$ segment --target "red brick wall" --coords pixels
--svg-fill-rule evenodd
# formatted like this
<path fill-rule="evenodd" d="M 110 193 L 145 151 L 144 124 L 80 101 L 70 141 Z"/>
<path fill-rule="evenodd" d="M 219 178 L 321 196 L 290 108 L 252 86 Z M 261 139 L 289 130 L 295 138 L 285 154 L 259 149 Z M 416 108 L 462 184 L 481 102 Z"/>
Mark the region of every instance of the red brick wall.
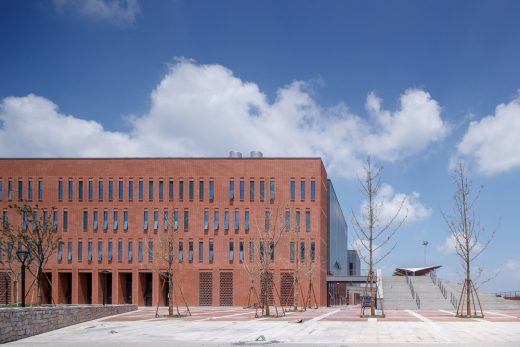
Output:
<path fill-rule="evenodd" d="M 301 232 L 285 231 L 276 248 L 274 270 L 276 287 L 280 290 L 280 272 L 292 272 L 294 265 L 289 259 L 289 240 L 305 240 L 306 261 L 309 260 L 310 240 L 316 242 L 316 257 L 312 273 L 316 299 L 320 305 L 326 305 L 327 243 L 327 175 L 320 159 L 225 158 L 204 159 L 6 159 L 0 160 L 0 178 L 3 190 L 0 210 L 7 209 L 10 203 L 24 203 L 18 200 L 18 180 L 23 181 L 24 199 L 27 199 L 28 180 L 33 181 L 33 199 L 29 203 L 50 210 L 55 207 L 58 211 L 58 230 L 64 241 L 62 262 L 53 255 L 46 269 L 52 274 L 54 302 L 64 302 L 67 289 L 61 273 L 72 273 L 71 303 L 82 302 L 78 273 L 92 273 L 92 301 L 99 304 L 102 300 L 102 280 L 101 271 L 106 270 L 112 274 L 112 303 L 123 303 L 120 273 L 133 273 L 132 302 L 144 305 L 144 277 L 138 273 L 152 272 L 152 303 L 163 302 L 158 272 L 166 267 L 156 258 L 149 263 L 146 247 L 148 240 L 153 240 L 157 252 L 159 234 L 163 233 L 163 210 L 168 209 L 170 221 L 174 210 L 179 210 L 179 230 L 175 241 L 184 240 L 184 262 L 175 264 L 176 278 L 189 305 L 199 305 L 199 271 L 213 272 L 213 305 L 219 305 L 219 272 L 233 271 L 233 305 L 243 305 L 247 303 L 249 283 L 243 264 L 239 262 L 239 242 L 243 239 L 245 246 L 245 260 L 249 260 L 249 240 L 256 240 L 264 225 L 264 214 L 267 207 L 280 214 L 278 225 L 283 227 L 285 210 L 291 210 L 291 228 L 295 222 L 295 210 L 301 210 Z M 236 244 L 234 261 L 228 261 L 228 246 L 231 239 Z M 92 230 L 93 209 L 99 210 L 98 232 Z M 311 211 L 311 232 L 305 232 L 305 210 Z M 103 261 L 97 262 L 97 240 L 103 240 Z M 194 262 L 188 262 L 188 240 L 194 241 Z M 204 262 L 198 263 L 198 243 L 201 239 L 204 243 Z M 214 262 L 208 262 L 208 242 L 214 240 Z M 112 230 L 114 209 L 119 210 L 119 227 L 117 231 Z M 106 208 L 109 214 L 108 232 L 103 232 L 103 212 Z M 240 212 L 240 230 L 234 231 L 234 209 Z M 244 231 L 244 212 L 250 210 L 250 231 Z M 189 210 L 189 231 L 183 229 L 183 210 Z M 129 231 L 123 231 L 123 211 L 129 211 Z M 119 239 L 123 240 L 123 262 L 116 259 Z M 87 244 L 90 239 L 93 243 L 93 261 L 87 261 Z M 276 197 L 272 202 L 269 197 L 271 179 L 276 182 Z M 104 200 L 98 200 L 98 180 L 104 181 Z M 213 231 L 213 212 L 219 210 L 219 230 Z M 108 240 L 113 240 L 113 261 L 107 261 Z M 133 261 L 127 261 L 128 240 L 133 240 Z M 83 232 L 83 213 L 86 209 L 89 215 L 88 232 Z M 249 189 L 250 180 L 255 181 L 255 200 L 250 202 Z M 148 232 L 143 230 L 143 215 L 146 208 L 149 212 Z M 235 199 L 229 199 L 229 180 L 235 181 Z M 169 180 L 174 180 L 174 199 L 170 202 L 168 194 Z M 83 261 L 77 259 L 78 239 L 83 241 Z M 159 213 L 159 231 L 154 231 L 153 214 L 156 209 Z M 67 244 L 70 239 L 73 243 L 72 261 L 67 261 Z M 206 208 L 209 212 L 209 230 L 204 230 L 203 214 Z M 38 201 L 38 180 L 44 183 L 43 201 Z M 74 181 L 74 198 L 69 202 L 68 180 Z M 138 240 L 144 243 L 143 261 L 138 261 Z M 119 179 L 124 181 L 124 194 L 122 202 L 118 198 Z M 88 200 L 88 180 L 94 181 L 93 200 Z M 290 182 L 295 179 L 296 196 L 293 202 L 290 198 Z M 224 213 L 228 209 L 230 213 L 229 230 L 224 230 Z M 245 200 L 240 201 L 240 179 L 245 180 Z M 154 181 L 154 200 L 149 202 L 149 179 Z M 260 202 L 260 180 L 265 180 L 265 200 Z M 305 180 L 306 196 L 303 202 L 300 197 L 300 181 Z M 68 231 L 62 229 L 64 208 L 68 211 Z M 8 218 L 15 225 L 20 225 L 20 220 L 11 209 Z M 63 179 L 63 200 L 58 200 L 58 180 Z M 128 200 L 128 180 L 133 180 L 133 201 Z M 215 183 L 214 200 L 209 200 L 209 180 Z M 311 180 L 316 181 L 316 200 L 311 202 Z M 8 180 L 13 182 L 13 201 L 8 201 Z M 114 198 L 109 202 L 109 179 L 114 181 Z M 204 199 L 199 201 L 199 180 L 204 180 Z M 83 180 L 83 201 L 78 201 L 78 184 Z M 179 183 L 184 180 L 184 200 L 179 201 Z M 189 199 L 189 180 L 194 181 L 194 200 Z M 164 181 L 164 199 L 159 202 L 159 183 Z M 143 200 L 139 201 L 139 180 L 143 180 L 144 189 Z M 255 244 L 255 262 L 258 262 L 258 244 Z M 304 280 L 302 285 L 306 296 L 308 281 Z M 177 260 L 178 247 L 176 243 L 174 256 Z M 259 293 L 259 277 L 255 283 Z M 52 223 L 52 213 L 48 214 Z"/>

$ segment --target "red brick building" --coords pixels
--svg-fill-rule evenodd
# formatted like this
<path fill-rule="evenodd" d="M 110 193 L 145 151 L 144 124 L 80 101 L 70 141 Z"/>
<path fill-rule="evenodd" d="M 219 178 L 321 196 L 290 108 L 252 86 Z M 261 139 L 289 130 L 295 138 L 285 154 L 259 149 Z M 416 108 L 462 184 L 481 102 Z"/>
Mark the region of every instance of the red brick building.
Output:
<path fill-rule="evenodd" d="M 308 276 L 311 275 L 318 305 L 327 305 L 327 273 L 345 267 L 342 253 L 334 263 L 335 268 L 330 267 L 330 218 L 339 218 L 345 235 L 339 248 L 347 258 L 346 227 L 343 216 L 329 217 L 331 199 L 337 206 L 337 199 L 329 196 L 333 191 L 321 158 L 237 158 L 47 159 L 0 159 L 0 210 L 12 225 L 22 225 L 25 221 L 8 206 L 13 203 L 36 205 L 61 236 L 62 242 L 45 270 L 52 284 L 43 287 L 43 301 L 59 303 L 103 303 L 135 303 L 141 305 L 165 304 L 166 298 L 164 281 L 160 274 L 165 269 L 156 256 L 160 235 L 175 230 L 175 279 L 189 305 L 247 305 L 250 285 L 245 268 L 258 262 L 259 252 L 258 236 L 265 224 L 266 210 L 272 211 L 270 223 L 283 224 L 284 229 L 275 249 L 273 280 L 282 297 L 292 296 L 291 276 L 297 262 L 308 264 L 312 271 L 303 271 L 302 288 L 306 296 Z M 13 282 L 8 276 L 9 262 L 16 262 L 16 247 L 3 239 L 0 250 L 0 303 L 13 301 Z M 27 302 L 36 302 L 31 276 L 27 280 Z"/>

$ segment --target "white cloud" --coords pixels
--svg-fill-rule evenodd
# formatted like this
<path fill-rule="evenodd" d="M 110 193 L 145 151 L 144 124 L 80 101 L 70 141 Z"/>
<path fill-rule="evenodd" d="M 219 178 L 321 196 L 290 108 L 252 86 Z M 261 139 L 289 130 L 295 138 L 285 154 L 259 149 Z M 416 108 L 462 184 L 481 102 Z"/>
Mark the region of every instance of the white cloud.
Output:
<path fill-rule="evenodd" d="M 119 26 L 128 26 L 134 24 L 137 16 L 140 12 L 140 8 L 137 0 L 53 0 L 54 6 L 60 13 L 64 13 L 67 11 L 72 11 L 94 19 L 107 21 Z"/>
<path fill-rule="evenodd" d="M 268 156 L 321 156 L 331 174 L 346 177 L 355 177 L 362 169 L 364 157 L 368 154 L 387 160 L 397 160 L 421 151 L 430 143 L 439 139 L 448 132 L 440 116 L 440 107 L 425 91 L 409 89 L 400 98 L 401 108 L 395 112 L 381 110 L 379 99 L 373 94 L 368 95 L 367 106 L 375 119 L 368 120 L 350 113 L 343 104 L 326 109 L 315 102 L 309 90 L 309 85 L 304 82 L 296 81 L 279 89 L 274 102 L 269 102 L 266 96 L 255 83 L 242 81 L 222 65 L 198 65 L 188 60 L 180 60 L 170 68 L 168 72 L 151 94 L 151 108 L 146 114 L 130 118 L 131 129 L 128 133 L 106 131 L 99 123 L 61 114 L 55 104 L 45 98 L 32 95 L 5 98 L 0 105 L 0 121 L 4 123 L 0 131 L 0 155 L 5 157 L 22 156 L 38 157 L 46 156 L 224 156 L 231 149 L 244 151 L 261 150 Z M 414 209 L 414 202 L 418 197 L 415 193 L 409 196 L 410 218 L 423 218 L 426 208 Z M 425 122 L 432 125 L 428 132 L 423 126 Z"/>
<path fill-rule="evenodd" d="M 378 225 L 382 226 L 387 224 L 393 217 L 397 215 L 394 223 L 398 223 L 406 216 L 405 223 L 408 223 L 422 220 L 427 218 L 431 215 L 432 211 L 431 209 L 426 207 L 419 201 L 420 195 L 417 191 L 410 194 L 398 193 L 394 191 L 393 187 L 387 184 L 383 184 L 375 201 L 376 214 L 378 217 Z M 365 213 L 368 203 L 367 201 L 364 201 L 360 209 L 361 213 Z M 398 210 L 402 204 L 401 211 Z"/>
<path fill-rule="evenodd" d="M 457 244 L 455 236 L 451 233 L 445 240 L 444 244 L 441 245 L 436 248 L 440 251 L 440 252 L 448 255 L 449 254 L 456 254 Z M 475 254 L 481 251 L 483 247 L 481 243 L 477 243 L 471 251 L 471 254 Z M 472 247 L 474 240 L 473 240 L 471 245 L 469 246 Z"/>
<path fill-rule="evenodd" d="M 400 108 L 394 112 L 381 109 L 382 100 L 372 93 L 367 96 L 366 108 L 378 126 L 378 131 L 368 135 L 365 146 L 368 153 L 373 153 L 383 160 L 395 160 L 407 155 L 414 154 L 424 149 L 431 143 L 445 137 L 448 133 L 449 129 L 440 116 L 441 108 L 437 101 L 431 98 L 430 94 L 424 91 L 415 89 L 407 89 L 400 99 Z"/>
<path fill-rule="evenodd" d="M 520 280 L 520 261 L 516 260 L 509 260 L 503 265 L 502 270 L 502 272 L 506 274 L 507 274 L 508 277 L 518 280 Z"/>
<path fill-rule="evenodd" d="M 496 107 L 495 114 L 486 116 L 479 121 L 472 121 L 467 131 L 462 140 L 457 146 L 458 154 L 472 157 L 476 160 L 479 171 L 485 174 L 493 174 L 520 167 L 520 135 L 520 96 L 506 104 L 501 104 Z"/>

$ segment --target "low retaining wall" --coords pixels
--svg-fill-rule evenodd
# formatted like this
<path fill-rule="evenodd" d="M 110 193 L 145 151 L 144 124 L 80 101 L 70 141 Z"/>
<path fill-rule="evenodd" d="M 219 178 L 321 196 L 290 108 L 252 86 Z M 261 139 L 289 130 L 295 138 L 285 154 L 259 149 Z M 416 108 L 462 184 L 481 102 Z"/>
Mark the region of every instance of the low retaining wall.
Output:
<path fill-rule="evenodd" d="M 49 306 L 18 308 L 0 308 L 0 343 L 4 343 L 24 338 L 57 329 L 95 319 L 137 310 L 137 305 L 59 305 L 57 306 Z"/>

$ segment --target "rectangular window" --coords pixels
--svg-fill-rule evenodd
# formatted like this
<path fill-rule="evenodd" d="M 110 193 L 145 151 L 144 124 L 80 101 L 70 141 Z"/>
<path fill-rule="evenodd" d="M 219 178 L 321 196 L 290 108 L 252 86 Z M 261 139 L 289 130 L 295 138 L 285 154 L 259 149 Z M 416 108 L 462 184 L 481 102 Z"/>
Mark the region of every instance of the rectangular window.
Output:
<path fill-rule="evenodd" d="M 235 241 L 231 240 L 229 242 L 229 261 L 233 261 L 234 259 L 234 242 Z"/>
<path fill-rule="evenodd" d="M 274 241 L 270 241 L 269 248 L 270 260 L 273 261 L 275 260 L 275 245 Z"/>
<path fill-rule="evenodd" d="M 178 250 L 178 261 L 181 262 L 183 261 L 183 241 L 179 241 Z"/>
<path fill-rule="evenodd" d="M 300 221 L 301 217 L 300 219 L 301 214 L 300 211 L 296 211 L 295 215 L 296 221 L 296 231 L 299 232 L 300 230 Z"/>
<path fill-rule="evenodd" d="M 161 179 L 159 182 L 159 201 L 163 201 L 164 197 L 164 183 Z"/>
<path fill-rule="evenodd" d="M 43 228 L 46 230 L 48 226 L 49 217 L 48 216 L 48 212 L 49 211 L 45 210 L 43 212 Z"/>
<path fill-rule="evenodd" d="M 148 229 L 148 211 L 146 210 L 144 211 L 143 224 L 143 228 L 146 232 Z"/>
<path fill-rule="evenodd" d="M 149 196 L 149 201 L 153 201 L 154 195 L 154 184 L 153 180 L 149 180 L 149 186 L 148 190 Z"/>
<path fill-rule="evenodd" d="M 251 240 L 249 242 L 249 261 L 252 263 L 254 260 L 254 242 L 255 241 Z"/>
<path fill-rule="evenodd" d="M 254 201 L 254 192 L 255 184 L 254 180 L 250 180 L 250 201 Z"/>
<path fill-rule="evenodd" d="M 8 201 L 12 201 L 13 197 L 13 182 L 9 180 L 8 183 Z"/>
<path fill-rule="evenodd" d="M 276 181 L 272 180 L 270 182 L 270 200 L 273 201 L 275 200 L 275 192 L 276 194 L 275 182 Z"/>
<path fill-rule="evenodd" d="M 169 201 L 173 201 L 174 197 L 174 184 L 173 180 L 170 180 L 169 183 Z"/>
<path fill-rule="evenodd" d="M 213 262 L 214 258 L 214 242 L 215 241 L 211 240 L 209 242 L 209 251 L 208 258 L 209 262 Z"/>
<path fill-rule="evenodd" d="M 284 227 L 286 232 L 288 232 L 290 229 L 290 210 L 286 210 L 285 213 L 285 223 Z"/>
<path fill-rule="evenodd" d="M 58 243 L 57 257 L 57 261 L 61 262 L 62 260 L 63 244 L 62 240 L 61 242 L 60 240 Z"/>
<path fill-rule="evenodd" d="M 239 230 L 240 220 L 239 214 L 239 210 L 237 210 L 239 209 L 235 210 L 234 217 L 235 218 L 234 221 L 234 227 L 235 231 Z"/>
<path fill-rule="evenodd" d="M 108 199 L 109 201 L 113 201 L 114 193 L 114 184 L 113 180 L 109 180 L 109 186 Z"/>
<path fill-rule="evenodd" d="M 245 198 L 245 184 L 244 180 L 240 180 L 239 187 L 240 201 L 243 201 Z"/>
<path fill-rule="evenodd" d="M 83 192 L 84 194 L 83 189 L 84 189 L 83 185 L 83 181 L 81 180 L 79 180 L 78 185 L 78 199 L 79 201 L 83 201 Z"/>
<path fill-rule="evenodd" d="M 204 230 L 208 230 L 209 228 L 209 212 L 210 211 L 206 210 L 204 212 Z"/>
<path fill-rule="evenodd" d="M 179 227 L 179 214 L 177 210 L 175 210 L 174 213 L 174 230 L 177 231 Z"/>
<path fill-rule="evenodd" d="M 141 262 L 143 261 L 143 241 L 141 240 L 139 240 L 138 247 L 138 261 Z"/>
<path fill-rule="evenodd" d="M 118 262 L 122 262 L 123 258 L 123 242 L 122 240 L 118 240 Z"/>
<path fill-rule="evenodd" d="M 301 201 L 305 201 L 305 180 L 301 180 L 301 185 L 300 189 L 301 197 Z"/>
<path fill-rule="evenodd" d="M 32 201 L 33 199 L 33 183 L 30 179 L 28 182 L 28 200 Z"/>
<path fill-rule="evenodd" d="M 128 261 L 132 261 L 133 259 L 133 241 L 129 240 L 131 241 L 128 241 Z"/>
<path fill-rule="evenodd" d="M 123 201 L 124 193 L 124 182 L 123 180 L 119 180 L 118 185 L 118 199 L 119 201 Z"/>
<path fill-rule="evenodd" d="M 118 218 L 119 214 L 118 211 L 114 211 L 113 214 L 113 230 L 116 231 L 118 230 L 118 220 L 119 222 Z"/>
<path fill-rule="evenodd" d="M 43 200 L 43 192 L 44 186 L 43 181 L 39 180 L 38 183 L 38 200 L 41 201 Z M 0 186 L 0 190 L 1 192 L 1 188 Z"/>
<path fill-rule="evenodd" d="M 148 243 L 148 262 L 152 262 L 153 260 L 153 240 L 149 240 Z"/>
<path fill-rule="evenodd" d="M 311 241 L 310 250 L 310 255 L 311 261 L 315 262 L 315 241 L 313 240 Z"/>
<path fill-rule="evenodd" d="M 94 184 L 92 180 L 89 180 L 88 185 L 88 200 L 91 201 L 93 200 L 93 188 L 94 190 L 93 186 Z"/>
<path fill-rule="evenodd" d="M 106 232 L 108 231 L 109 219 L 108 211 L 106 210 L 104 210 L 103 213 L 103 231 Z"/>
<path fill-rule="evenodd" d="M 179 182 L 179 201 L 183 201 L 184 195 L 184 183 L 181 179 Z"/>
<path fill-rule="evenodd" d="M 186 210 L 184 212 L 184 231 L 188 231 L 189 229 L 189 212 L 190 211 Z"/>
<path fill-rule="evenodd" d="M 311 179 L 310 194 L 311 201 L 315 201 L 316 189 L 316 181 L 312 180 Z"/>
<path fill-rule="evenodd" d="M 229 221 L 230 215 L 229 217 L 229 212 L 230 211 L 226 210 L 224 216 L 224 230 L 229 230 Z"/>
<path fill-rule="evenodd" d="M 23 200 L 23 181 L 19 180 L 18 183 L 18 200 Z"/>
<path fill-rule="evenodd" d="M 194 182 L 193 180 L 189 180 L 189 200 L 192 201 L 193 201 L 194 197 Z"/>
<path fill-rule="evenodd" d="M 63 200 L 63 182 L 64 181 L 60 180 L 58 182 L 58 200 L 61 201 Z M 12 183 L 13 182 L 9 181 L 9 192 L 10 192 L 9 196 L 9 200 L 12 200 Z"/>
<path fill-rule="evenodd" d="M 259 241 L 259 258 L 261 262 L 264 260 L 265 251 L 264 246 L 264 241 Z"/>
<path fill-rule="evenodd" d="M 204 181 L 200 180 L 199 183 L 199 200 L 202 201 L 204 200 Z"/>
<path fill-rule="evenodd" d="M 203 249 L 203 241 L 199 241 L 199 245 L 198 249 L 199 255 L 198 253 L 199 257 L 199 262 L 202 263 L 203 261 L 204 256 L 202 255 L 204 254 Z"/>
<path fill-rule="evenodd" d="M 295 259 L 295 243 L 294 241 L 290 241 L 290 261 L 294 261 Z"/>
<path fill-rule="evenodd" d="M 249 230 L 249 212 L 250 211 L 246 210 L 244 216 L 244 230 L 247 231 Z"/>
<path fill-rule="evenodd" d="M 219 228 L 219 212 L 220 211 L 216 210 L 214 212 L 214 225 L 213 229 L 216 230 L 220 229 Z"/>
<path fill-rule="evenodd" d="M 189 241 L 189 255 L 188 259 L 190 263 L 191 262 L 193 261 L 193 241 Z"/>
<path fill-rule="evenodd" d="M 139 193 L 138 191 L 139 195 L 139 201 L 143 201 L 144 195 L 144 184 L 143 180 L 139 180 L 138 185 Z"/>
<path fill-rule="evenodd" d="M 83 211 L 83 230 L 85 233 L 88 229 L 88 211 Z"/>
<path fill-rule="evenodd" d="M 292 180 L 290 182 L 290 200 L 293 201 L 295 200 L 295 182 L 296 181 Z"/>
<path fill-rule="evenodd" d="M 68 229 L 68 212 L 69 211 L 65 210 L 63 212 L 63 231 L 65 231 L 65 233 Z"/>
<path fill-rule="evenodd" d="M 0 182 L 0 201 L 3 200 L 3 185 L 1 179 Z"/>
<path fill-rule="evenodd" d="M 101 262 L 103 258 L 103 242 L 102 240 L 98 240 L 98 244 L 97 257 L 98 262 Z"/>
<path fill-rule="evenodd" d="M 113 257 L 113 242 L 114 241 L 110 240 L 108 242 L 108 248 L 107 259 L 110 263 L 112 261 Z"/>
<path fill-rule="evenodd" d="M 131 179 L 128 183 L 128 199 L 129 201 L 133 201 L 133 182 Z"/>
<path fill-rule="evenodd" d="M 239 242 L 239 261 L 242 263 L 244 260 L 244 242 L 245 241 L 241 240 Z"/>
<path fill-rule="evenodd" d="M 73 201 L 74 191 L 74 185 L 72 180 L 69 180 L 68 183 L 68 197 L 69 201 Z"/>
<path fill-rule="evenodd" d="M 260 201 L 264 201 L 265 197 L 265 181 L 261 180 L 260 183 L 260 191 L 259 193 L 260 197 Z"/>
<path fill-rule="evenodd" d="M 82 251 L 83 242 L 81 240 L 77 242 L 79 243 L 78 244 L 77 255 L 78 253 L 77 259 L 78 261 L 82 261 L 82 253 L 83 249 Z"/>
<path fill-rule="evenodd" d="M 164 231 L 167 231 L 169 227 L 169 213 L 166 209 L 163 213 L 163 227 Z"/>
<path fill-rule="evenodd" d="M 93 231 L 97 231 L 98 229 L 98 212 L 96 208 L 93 213 Z"/>
<path fill-rule="evenodd" d="M 300 259 L 302 262 L 305 261 L 305 241 L 301 240 L 303 241 L 300 241 Z"/>
<path fill-rule="evenodd" d="M 124 211 L 124 219 L 123 230 L 126 231 L 128 230 L 128 211 Z"/>
<path fill-rule="evenodd" d="M 212 201 L 214 200 L 214 182 L 215 181 L 211 180 L 209 182 L 209 200 Z"/>
<path fill-rule="evenodd" d="M 103 201 L 104 197 L 104 189 L 103 182 L 101 179 L 98 183 L 98 199 L 99 201 Z"/>
<path fill-rule="evenodd" d="M 311 220 L 310 211 L 306 211 L 306 231 L 309 232 L 311 231 Z"/>
<path fill-rule="evenodd" d="M 92 240 L 89 240 L 88 243 L 88 250 L 87 259 L 88 261 L 92 261 L 93 259 L 93 245 Z"/>
<path fill-rule="evenodd" d="M 57 210 L 53 210 L 53 221 L 52 228 L 55 232 L 58 228 L 58 212 Z"/>
<path fill-rule="evenodd" d="M 271 212 L 270 210 L 266 210 L 265 213 L 264 223 L 265 225 L 265 230 L 267 233 L 270 229 L 270 218 Z"/>
<path fill-rule="evenodd" d="M 229 198 L 230 200 L 234 200 L 235 195 L 234 190 L 234 180 L 230 180 L 229 185 Z"/>
<path fill-rule="evenodd" d="M 154 231 L 158 231 L 159 221 L 159 211 L 155 210 L 154 211 L 153 216 L 154 220 L 153 220 L 154 222 L 153 227 Z"/>

